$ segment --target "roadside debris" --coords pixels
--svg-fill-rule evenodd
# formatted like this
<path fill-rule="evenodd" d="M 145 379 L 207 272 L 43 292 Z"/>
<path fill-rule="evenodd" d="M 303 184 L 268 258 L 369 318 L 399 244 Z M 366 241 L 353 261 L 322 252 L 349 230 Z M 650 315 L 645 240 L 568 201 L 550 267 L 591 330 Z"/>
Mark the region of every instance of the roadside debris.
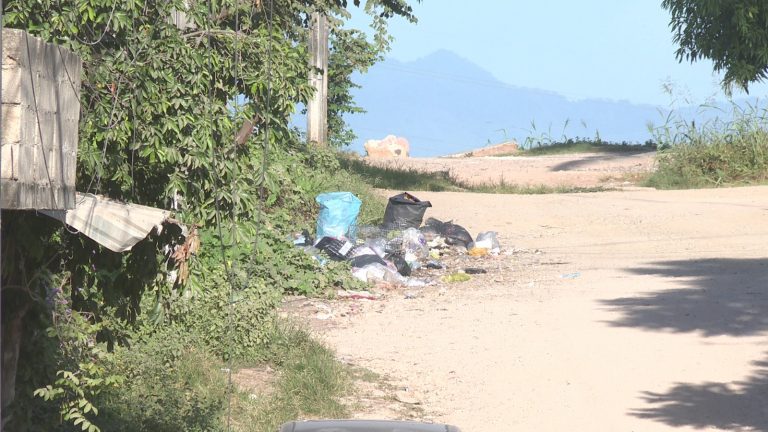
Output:
<path fill-rule="evenodd" d="M 443 282 L 452 283 L 461 282 L 465 282 L 471 280 L 471 276 L 469 274 L 461 272 L 457 272 L 449 275 L 444 276 L 442 279 Z"/>
<path fill-rule="evenodd" d="M 403 193 L 390 197 L 385 212 L 383 219 L 383 224 L 386 229 L 394 229 L 417 228 L 421 225 L 427 208 L 431 207 L 430 201 L 422 201 L 407 192 Z"/>
<path fill-rule="evenodd" d="M 337 290 L 337 297 L 341 298 L 362 300 L 378 300 L 382 297 L 377 294 L 366 292 L 368 291 L 355 291 Z"/>
<path fill-rule="evenodd" d="M 459 246 L 466 248 L 473 240 L 470 234 L 463 226 L 451 223 L 453 221 L 443 222 L 434 218 L 428 218 L 425 224 L 424 232 L 432 234 L 433 238 L 438 236 L 442 237 L 446 245 Z"/>
<path fill-rule="evenodd" d="M 483 257 L 491 255 L 489 250 L 490 249 L 473 247 L 473 248 L 469 249 L 467 253 L 469 255 L 473 257 Z"/>
<path fill-rule="evenodd" d="M 487 270 L 479 268 L 464 268 L 464 273 L 471 275 L 483 274 L 487 274 Z"/>
<path fill-rule="evenodd" d="M 333 192 L 321 194 L 316 197 L 316 201 L 320 206 L 320 211 L 317 222 L 317 238 L 321 239 L 325 237 L 354 239 L 356 232 L 356 222 L 362 202 L 353 194 L 349 192 Z"/>
<path fill-rule="evenodd" d="M 422 225 L 426 210 L 432 206 L 429 201 L 422 201 L 410 193 L 404 192 L 390 197 L 381 226 L 357 226 L 357 218 L 362 202 L 350 192 L 335 192 L 318 195 L 316 201 L 320 204 L 315 241 L 306 230 L 293 236 L 294 245 L 304 250 L 324 265 L 328 259 L 349 262 L 354 276 L 358 279 L 380 288 L 395 287 L 421 288 L 437 282 L 456 283 L 471 280 L 473 275 L 486 275 L 493 267 L 485 268 L 481 263 L 491 263 L 495 257 L 501 254 L 501 248 L 496 231 L 482 232 L 474 239 L 466 228 L 451 221 L 445 222 L 431 217 Z M 361 291 L 347 291 L 341 290 L 337 293 L 340 298 L 373 300 L 380 299 L 379 295 Z M 420 292 L 412 289 L 405 294 L 406 298 L 419 298 Z"/>
<path fill-rule="evenodd" d="M 478 235 L 475 241 L 471 246 L 475 249 L 484 249 L 488 250 L 491 255 L 498 255 L 500 252 L 500 244 L 497 238 L 497 233 L 492 231 L 487 232 L 483 232 Z"/>

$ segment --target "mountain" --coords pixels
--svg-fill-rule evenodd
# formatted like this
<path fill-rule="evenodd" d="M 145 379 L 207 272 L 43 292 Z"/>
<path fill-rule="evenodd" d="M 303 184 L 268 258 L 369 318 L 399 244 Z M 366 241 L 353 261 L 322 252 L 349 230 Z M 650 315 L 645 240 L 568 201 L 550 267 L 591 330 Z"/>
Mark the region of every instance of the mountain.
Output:
<path fill-rule="evenodd" d="M 380 139 L 389 134 L 402 136 L 410 140 L 412 156 L 433 156 L 451 154 L 515 138 L 520 144 L 528 137 L 587 137 L 620 142 L 641 143 L 651 138 L 646 125 L 650 121 L 657 123 L 664 122 L 657 106 L 633 104 L 629 102 L 591 99 L 574 101 L 552 92 L 513 86 L 500 81 L 487 71 L 449 51 L 439 51 L 410 63 L 389 59 L 372 67 L 367 74 L 357 76 L 355 81 L 363 87 L 356 90 L 354 94 L 357 104 L 367 110 L 366 114 L 351 115 L 345 118 L 359 138 L 350 148 L 364 154 L 362 144 L 369 139 Z M 567 80 L 567 70 L 563 74 Z"/>

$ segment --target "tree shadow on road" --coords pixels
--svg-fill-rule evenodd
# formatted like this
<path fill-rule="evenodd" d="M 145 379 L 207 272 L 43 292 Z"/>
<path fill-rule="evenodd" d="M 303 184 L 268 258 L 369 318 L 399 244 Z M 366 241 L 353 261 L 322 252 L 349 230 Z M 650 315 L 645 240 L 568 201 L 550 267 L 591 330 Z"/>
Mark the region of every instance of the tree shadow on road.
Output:
<path fill-rule="evenodd" d="M 680 288 L 661 290 L 637 296 L 607 300 L 602 303 L 621 315 L 609 324 L 618 327 L 632 327 L 650 330 L 678 332 L 698 332 L 704 336 L 758 336 L 768 331 L 768 259 L 701 259 L 695 260 L 667 261 L 652 263 L 646 267 L 630 269 L 629 273 L 680 279 Z M 756 372 L 743 382 L 725 383 L 708 382 L 695 384 L 679 383 L 664 393 L 644 392 L 643 397 L 649 407 L 630 411 L 636 417 L 662 422 L 671 426 L 713 427 L 725 430 L 749 430 L 768 431 L 768 360 L 755 363 Z"/>
<path fill-rule="evenodd" d="M 643 150 L 640 150 L 633 152 L 628 151 L 617 154 L 611 154 L 591 155 L 568 161 L 557 164 L 550 168 L 550 172 L 575 171 L 588 168 L 592 164 L 609 162 L 624 159 L 639 154 L 648 153 L 647 149 Z"/>
<path fill-rule="evenodd" d="M 653 407 L 634 410 L 630 413 L 637 417 L 662 422 L 671 426 L 692 426 L 699 429 L 715 427 L 719 430 L 745 430 L 768 431 L 768 362 L 764 361 L 756 364 L 760 369 L 745 382 L 727 383 L 678 384 L 665 393 L 644 392 L 643 399 Z"/>
<path fill-rule="evenodd" d="M 601 303 L 622 315 L 608 324 L 618 327 L 630 327 L 673 332 L 699 332 L 706 336 L 730 335 L 735 336 L 748 336 L 768 331 L 768 259 L 701 259 L 697 260 L 668 261 L 652 263 L 648 267 L 629 269 L 629 273 L 640 275 L 657 275 L 669 278 L 679 278 L 683 287 L 653 292 L 644 295 L 606 300 Z"/>

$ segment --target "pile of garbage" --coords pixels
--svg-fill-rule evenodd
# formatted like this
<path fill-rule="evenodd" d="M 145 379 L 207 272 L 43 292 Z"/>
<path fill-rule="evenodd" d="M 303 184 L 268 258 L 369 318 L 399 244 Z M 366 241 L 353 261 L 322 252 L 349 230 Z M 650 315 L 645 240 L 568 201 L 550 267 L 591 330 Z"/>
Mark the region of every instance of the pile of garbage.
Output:
<path fill-rule="evenodd" d="M 389 284 L 410 287 L 425 286 L 435 281 L 422 277 L 416 277 L 416 273 L 425 276 L 427 269 L 447 269 L 443 258 L 450 255 L 464 255 L 475 258 L 498 255 L 500 248 L 496 233 L 491 231 L 481 233 L 474 239 L 465 228 L 450 221 L 444 222 L 430 217 L 424 222 L 425 211 L 433 205 L 428 201 L 422 201 L 406 192 L 390 197 L 381 226 L 358 226 L 356 221 L 362 203 L 354 194 L 347 192 L 334 192 L 318 195 L 316 200 L 320 206 L 315 239 L 306 231 L 297 237 L 293 242 L 324 264 L 327 259 L 350 262 L 354 276 L 364 282 Z M 442 276 L 443 282 L 460 282 L 470 279 L 470 274 L 485 273 L 483 269 L 467 268 Z"/>

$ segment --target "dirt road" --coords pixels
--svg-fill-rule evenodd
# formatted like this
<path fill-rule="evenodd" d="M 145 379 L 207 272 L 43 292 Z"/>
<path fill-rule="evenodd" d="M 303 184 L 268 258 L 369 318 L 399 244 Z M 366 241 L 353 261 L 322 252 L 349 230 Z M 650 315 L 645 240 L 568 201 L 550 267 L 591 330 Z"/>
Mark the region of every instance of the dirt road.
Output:
<path fill-rule="evenodd" d="M 638 153 L 583 153 L 532 157 L 518 156 L 494 157 L 440 158 L 374 159 L 366 159 L 366 163 L 376 166 L 403 169 L 413 169 L 425 172 L 447 171 L 454 179 L 467 184 L 498 184 L 502 183 L 535 186 L 544 185 L 552 187 L 566 186 L 575 187 L 607 187 L 612 188 L 623 186 L 625 182 L 634 180 L 633 176 L 647 172 L 653 168 L 655 159 L 655 152 L 640 152 Z"/>
<path fill-rule="evenodd" d="M 541 251 L 538 265 L 520 266 L 512 275 L 490 275 L 484 284 L 453 285 L 446 293 L 426 293 L 415 300 L 398 296 L 325 332 L 324 338 L 346 359 L 393 377 L 420 395 L 425 411 L 436 420 L 456 424 L 469 432 L 500 431 L 615 431 L 768 430 L 768 206 L 768 187 L 689 191 L 636 191 L 530 196 L 441 193 L 418 193 L 435 205 L 428 215 L 456 221 L 473 231 L 498 230 L 504 246 Z M 517 260 L 514 254 L 499 259 Z"/>

